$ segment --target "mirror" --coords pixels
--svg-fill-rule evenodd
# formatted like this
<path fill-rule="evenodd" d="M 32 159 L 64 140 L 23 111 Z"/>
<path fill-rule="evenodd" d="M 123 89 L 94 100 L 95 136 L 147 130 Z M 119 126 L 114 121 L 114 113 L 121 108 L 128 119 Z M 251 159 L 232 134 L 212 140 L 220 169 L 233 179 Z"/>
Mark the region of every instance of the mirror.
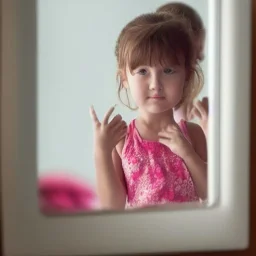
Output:
<path fill-rule="evenodd" d="M 208 61 L 207 57 L 208 1 L 202 0 L 179 1 L 193 8 L 200 16 L 204 25 L 205 33 L 200 43 L 193 46 L 204 49 L 204 59 L 198 61 L 204 77 L 203 87 L 195 100 L 201 100 L 197 104 L 191 106 L 184 116 L 184 104 L 174 111 L 174 117 L 180 130 L 169 131 L 181 140 L 169 146 L 169 140 L 162 134 L 163 140 L 154 144 L 159 146 L 148 146 L 147 151 L 131 146 L 128 161 L 137 161 L 132 152 L 141 152 L 140 158 L 145 160 L 139 167 L 146 171 L 150 160 L 154 169 L 151 177 L 133 171 L 133 176 L 142 175 L 137 180 L 140 184 L 145 183 L 149 184 L 140 187 L 132 184 L 136 181 L 128 181 L 128 177 L 133 178 L 128 174 L 129 165 L 127 164 L 126 175 L 115 176 L 111 182 L 104 176 L 104 172 L 97 178 L 95 163 L 99 165 L 102 158 L 95 159 L 94 148 L 95 127 L 88 109 L 93 105 L 100 123 L 104 119 L 104 115 L 112 106 L 116 105 L 115 109 L 109 120 L 117 114 L 120 114 L 130 130 L 134 132 L 129 138 L 134 139 L 134 134 L 141 139 L 141 146 L 145 141 L 156 140 L 160 128 L 165 130 L 155 112 L 138 119 L 138 111 L 134 111 L 125 106 L 118 98 L 118 83 L 116 79 L 118 65 L 115 53 L 116 42 L 121 31 L 129 22 L 142 14 L 155 12 L 161 6 L 175 1 L 153 0 L 140 0 L 136 1 L 110 0 L 104 4 L 100 1 L 66 0 L 37 0 L 37 50 L 38 54 L 37 81 L 37 124 L 38 194 L 39 207 L 44 214 L 71 214 L 82 212 L 105 210 L 117 210 L 149 206 L 166 203 L 179 203 L 198 200 L 203 202 L 207 197 L 206 192 L 207 188 L 206 175 L 196 173 L 205 169 L 207 160 L 202 157 L 206 152 L 206 137 L 191 134 L 186 137 L 186 130 L 195 130 L 207 123 L 206 116 L 200 115 L 200 103 L 207 110 L 208 88 Z M 146 66 L 139 69 L 140 83 L 151 84 L 149 90 L 156 93 L 151 94 L 151 104 L 155 106 L 166 105 L 167 91 L 161 92 L 168 79 L 180 79 L 180 71 L 179 67 L 172 69 L 166 66 L 163 70 L 158 66 Z M 180 177 L 175 179 L 176 185 L 171 184 L 172 190 L 165 190 L 163 184 L 165 179 L 174 180 L 173 176 L 166 173 L 166 165 L 174 169 L 177 174 L 180 170 Z M 153 152 L 162 152 L 158 157 L 158 162 L 163 154 L 169 155 L 174 163 L 156 164 Z M 198 155 L 185 161 L 179 154 L 184 155 L 187 148 L 196 149 L 202 152 L 195 152 Z M 200 125 L 195 128 L 185 122 L 180 122 L 180 118 L 188 117 L 189 122 Z M 137 74 L 123 83 L 128 85 L 128 92 L 132 80 Z M 153 185 L 157 187 L 155 194 L 148 191 Z M 122 207 L 125 192 L 129 198 Z M 197 147 L 191 137 L 198 138 Z M 97 179 L 100 187 L 101 192 L 97 192 Z M 190 172 L 188 166 L 195 170 L 192 176 Z M 117 188 L 109 189 L 110 185 L 116 184 Z M 124 192 L 120 190 L 120 184 L 124 185 Z M 196 160 L 198 164 L 196 169 L 193 164 Z M 159 196 L 160 193 L 167 193 L 167 196 Z M 176 152 L 175 144 L 181 149 Z M 153 115 L 155 119 L 146 118 Z M 124 89 L 121 97 L 125 97 Z M 112 135 L 118 136 L 113 130 Z M 160 143 L 162 148 L 158 151 Z M 184 25 L 184 21 L 178 21 Z M 132 122 L 135 118 L 138 122 Z M 200 132 L 204 135 L 201 128 Z"/>

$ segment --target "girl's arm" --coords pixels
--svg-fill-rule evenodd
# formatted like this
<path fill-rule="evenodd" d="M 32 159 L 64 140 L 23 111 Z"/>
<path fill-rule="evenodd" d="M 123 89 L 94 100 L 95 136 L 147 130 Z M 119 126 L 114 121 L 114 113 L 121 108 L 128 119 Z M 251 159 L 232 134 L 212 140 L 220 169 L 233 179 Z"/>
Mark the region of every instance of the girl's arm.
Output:
<path fill-rule="evenodd" d="M 198 196 L 204 201 L 207 197 L 207 153 L 206 142 L 204 134 L 200 126 L 196 124 L 187 122 L 188 133 L 191 139 L 192 145 L 187 141 L 182 132 L 177 124 L 168 125 L 166 129 L 158 133 L 159 137 L 159 142 L 165 145 L 170 148 L 172 152 L 176 154 L 182 158 L 189 170 L 195 186 Z"/>
<path fill-rule="evenodd" d="M 194 123 L 187 123 L 188 130 L 192 143 L 194 150 L 191 150 L 191 153 L 184 158 L 184 161 L 188 168 L 190 172 L 196 188 L 198 195 L 202 200 L 206 200 L 207 198 L 207 148 L 206 139 L 203 131 L 200 126 Z"/>
<path fill-rule="evenodd" d="M 122 180 L 122 168 L 120 159 L 115 149 L 119 143 L 123 144 L 127 131 L 127 127 L 126 123 L 122 119 L 121 115 L 116 115 L 109 123 L 109 119 L 115 108 L 115 106 L 111 107 L 105 115 L 101 123 L 98 118 L 95 110 L 92 105 L 90 108 L 90 113 L 94 126 L 94 157 L 96 172 L 97 189 L 99 198 L 102 208 L 115 210 L 120 209 L 124 209 L 126 200 L 126 195 L 125 188 L 124 184 Z"/>
<path fill-rule="evenodd" d="M 95 161 L 97 184 L 97 188 L 98 194 L 100 201 L 102 209 L 120 210 L 125 208 L 126 198 L 126 188 L 124 180 L 124 176 L 120 156 L 115 148 L 112 153 L 99 150 L 95 151 Z"/>

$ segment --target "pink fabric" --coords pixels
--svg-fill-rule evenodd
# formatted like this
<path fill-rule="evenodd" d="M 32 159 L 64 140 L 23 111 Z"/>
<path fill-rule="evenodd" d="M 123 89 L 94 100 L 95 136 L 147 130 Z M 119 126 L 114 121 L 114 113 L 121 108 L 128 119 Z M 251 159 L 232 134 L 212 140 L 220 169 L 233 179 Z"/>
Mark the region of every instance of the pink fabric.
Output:
<path fill-rule="evenodd" d="M 126 208 L 141 207 L 172 202 L 181 202 L 200 201 L 196 193 L 192 179 L 188 170 L 183 160 L 164 145 L 156 141 L 148 141 L 141 138 L 135 126 L 135 119 L 128 125 L 128 131 L 122 153 L 122 162 L 127 188 L 127 199 Z M 185 137 L 189 140 L 185 121 L 180 127 Z"/>
<path fill-rule="evenodd" d="M 187 127 L 187 124 L 185 120 L 183 119 L 182 118 L 179 124 L 180 128 L 183 133 L 183 134 L 190 143 L 191 143 L 191 139 L 190 139 Z"/>
<path fill-rule="evenodd" d="M 61 173 L 52 173 L 41 176 L 38 181 L 38 186 L 40 209 L 45 213 L 73 213 L 88 210 L 93 210 L 96 206 L 96 195 L 93 189 L 84 181 L 78 179 L 73 176 Z"/>

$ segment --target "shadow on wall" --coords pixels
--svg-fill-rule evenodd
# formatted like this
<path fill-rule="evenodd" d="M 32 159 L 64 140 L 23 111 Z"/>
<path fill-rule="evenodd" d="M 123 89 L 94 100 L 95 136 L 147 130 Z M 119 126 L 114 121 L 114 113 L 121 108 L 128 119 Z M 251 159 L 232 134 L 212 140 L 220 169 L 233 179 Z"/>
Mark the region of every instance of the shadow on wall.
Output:
<path fill-rule="evenodd" d="M 66 173 L 67 172 L 57 172 L 55 173 L 51 172 L 48 174 L 41 175 L 38 179 L 38 192 L 39 204 L 41 212 L 45 214 L 71 213 L 75 213 L 94 210 L 99 208 L 98 200 L 96 194 L 95 190 L 84 180 Z"/>

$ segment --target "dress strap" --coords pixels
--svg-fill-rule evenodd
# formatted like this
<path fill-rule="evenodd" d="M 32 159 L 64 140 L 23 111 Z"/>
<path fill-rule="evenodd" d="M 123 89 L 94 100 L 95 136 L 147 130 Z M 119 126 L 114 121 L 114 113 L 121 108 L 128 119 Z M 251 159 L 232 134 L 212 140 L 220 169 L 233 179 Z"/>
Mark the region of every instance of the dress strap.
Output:
<path fill-rule="evenodd" d="M 187 122 L 183 119 L 181 119 L 179 125 L 183 134 L 187 139 L 190 143 L 192 143 L 191 140 L 191 139 L 188 132 L 187 126 Z"/>

